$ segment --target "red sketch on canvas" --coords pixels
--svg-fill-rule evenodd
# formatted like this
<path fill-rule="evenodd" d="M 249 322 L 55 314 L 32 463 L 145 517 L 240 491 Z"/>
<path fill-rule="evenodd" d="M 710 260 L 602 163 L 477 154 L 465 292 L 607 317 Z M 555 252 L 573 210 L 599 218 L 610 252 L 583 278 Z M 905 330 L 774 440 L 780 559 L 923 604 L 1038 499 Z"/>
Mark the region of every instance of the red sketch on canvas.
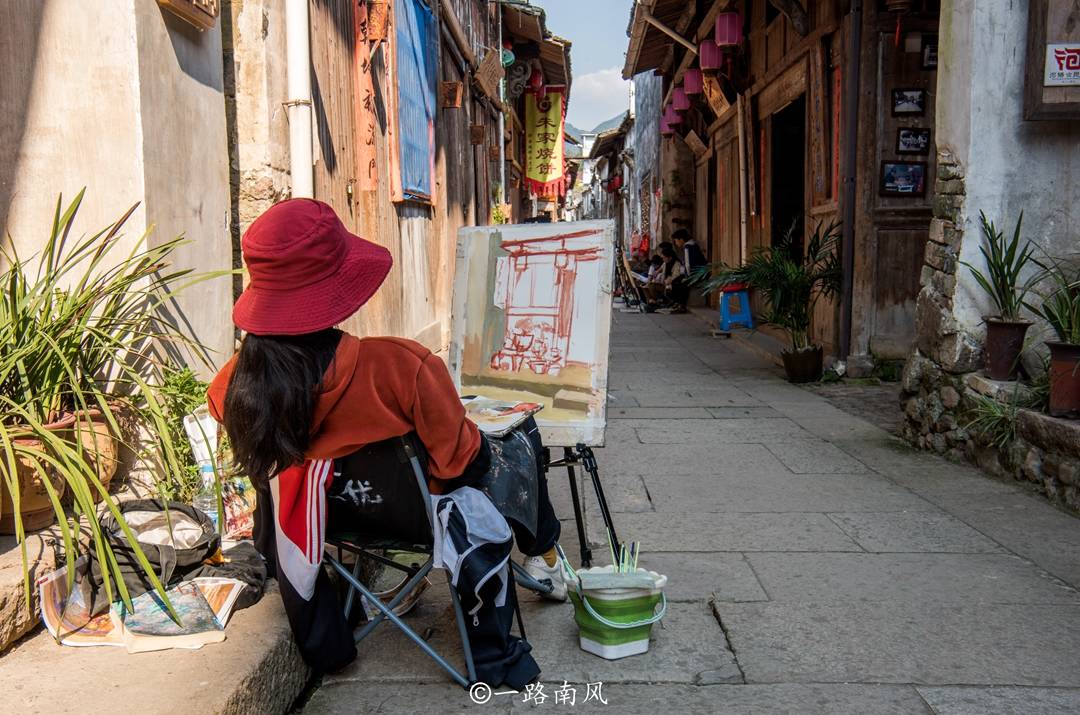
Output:
<path fill-rule="evenodd" d="M 575 285 L 580 264 L 600 259 L 600 248 L 573 239 L 594 235 L 599 231 L 591 230 L 534 239 L 501 242 L 500 246 L 509 254 L 498 259 L 493 300 L 496 305 L 504 310 L 505 319 L 503 345 L 490 357 L 490 366 L 493 370 L 514 372 L 528 370 L 539 375 L 557 375 L 566 365 L 573 324 Z"/>

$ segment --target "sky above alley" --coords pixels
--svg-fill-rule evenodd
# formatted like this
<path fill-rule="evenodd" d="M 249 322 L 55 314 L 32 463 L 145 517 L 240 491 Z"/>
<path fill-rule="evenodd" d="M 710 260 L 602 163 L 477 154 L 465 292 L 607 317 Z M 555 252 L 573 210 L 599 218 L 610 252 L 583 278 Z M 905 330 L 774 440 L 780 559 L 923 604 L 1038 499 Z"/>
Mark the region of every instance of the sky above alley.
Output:
<path fill-rule="evenodd" d="M 632 0 L 532 0 L 532 4 L 544 8 L 547 19 L 547 26 L 551 32 L 572 42 L 571 54 L 573 79 L 567 120 L 579 129 L 588 130 L 626 109 L 628 105 L 629 83 L 621 79 L 621 75 L 628 39 L 626 33 Z"/>

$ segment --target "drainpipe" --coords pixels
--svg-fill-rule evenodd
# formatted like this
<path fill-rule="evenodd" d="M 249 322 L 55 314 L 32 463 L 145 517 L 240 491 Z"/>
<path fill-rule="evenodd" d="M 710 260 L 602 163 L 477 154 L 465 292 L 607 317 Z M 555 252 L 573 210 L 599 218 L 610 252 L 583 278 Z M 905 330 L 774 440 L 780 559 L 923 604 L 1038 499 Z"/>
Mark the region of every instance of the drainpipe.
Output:
<path fill-rule="evenodd" d="M 497 131 L 498 131 L 500 204 L 506 204 L 505 148 L 504 144 L 505 136 L 505 108 L 506 104 L 505 81 L 505 70 L 499 81 L 499 98 L 501 106 L 499 107 Z M 501 65 L 503 46 L 503 16 L 501 3 L 496 3 L 498 31 L 497 44 L 496 50 L 499 54 L 499 60 Z"/>
<path fill-rule="evenodd" d="M 289 129 L 290 166 L 293 198 L 310 198 L 314 197 L 312 129 L 312 116 L 309 11 L 308 0 L 285 0 L 287 67 L 287 106 Z"/>
<path fill-rule="evenodd" d="M 840 358 L 847 360 L 851 354 L 853 303 L 854 248 L 856 185 L 858 102 L 860 82 L 860 63 L 862 24 L 862 0 L 851 0 L 850 19 L 850 40 L 847 50 L 849 61 L 844 101 L 844 127 L 845 141 L 843 161 L 844 192 L 843 197 L 841 258 L 842 262 L 841 313 Z"/>

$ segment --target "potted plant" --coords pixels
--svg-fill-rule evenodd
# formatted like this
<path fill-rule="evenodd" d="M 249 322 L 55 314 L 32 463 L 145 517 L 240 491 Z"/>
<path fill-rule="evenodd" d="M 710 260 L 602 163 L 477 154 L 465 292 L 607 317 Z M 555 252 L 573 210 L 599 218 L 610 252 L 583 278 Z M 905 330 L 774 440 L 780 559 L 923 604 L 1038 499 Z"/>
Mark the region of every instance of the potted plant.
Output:
<path fill-rule="evenodd" d="M 820 222 L 802 250 L 794 238 L 794 226 L 777 245 L 756 250 L 742 266 L 733 267 L 722 264 L 700 269 L 699 274 L 707 277 L 701 285 L 706 293 L 730 284 L 745 283 L 759 291 L 767 306 L 766 312 L 760 316 L 760 321 L 774 324 L 784 329 L 790 339 L 790 348 L 780 353 L 790 382 L 811 382 L 822 378 L 823 348 L 812 341 L 809 333 L 816 303 L 823 297 L 832 297 L 840 291 L 842 272 L 838 257 L 839 224 L 832 223 L 824 227 Z"/>
<path fill-rule="evenodd" d="M 985 367 L 987 375 L 993 380 L 1011 380 L 1015 377 L 1026 333 L 1032 323 L 1020 318 L 1025 296 L 1033 284 L 1032 279 L 1021 283 L 1021 274 L 1033 260 L 1033 246 L 1027 241 L 1020 247 L 1020 237 L 1023 213 L 1019 217 L 1010 240 L 980 211 L 980 221 L 984 243 L 979 247 L 985 265 L 986 273 L 968 262 L 963 262 L 984 292 L 991 298 L 997 312 L 993 315 L 983 317 L 987 327 L 985 350 Z"/>
<path fill-rule="evenodd" d="M 163 309 L 183 285 L 217 275 L 191 276 L 190 270 L 168 271 L 170 256 L 182 242 L 179 238 L 149 247 L 146 233 L 128 250 L 118 244 L 121 232 L 134 207 L 107 229 L 77 240 L 69 235 L 84 195 L 82 191 L 66 209 L 59 199 L 50 232 L 40 253 L 28 259 L 21 258 L 9 242 L 0 279 L 0 498 L 7 528 L 23 544 L 27 531 L 58 520 L 70 574 L 78 551 L 79 524 L 84 521 L 104 572 L 115 574 L 116 565 L 106 540 L 101 538 L 97 510 L 109 510 L 132 544 L 135 540 L 109 495 L 109 483 L 116 469 L 118 446 L 125 446 L 164 476 L 163 485 L 182 471 L 159 386 L 171 367 L 162 357 L 183 346 L 197 350 L 198 345 L 167 321 Z M 141 441 L 128 443 L 120 426 L 128 417 L 139 426 Z M 138 556 L 145 570 L 151 569 L 139 550 Z M 127 597 L 121 580 L 117 580 L 121 598 Z M 24 577 L 28 572 L 27 555 L 23 549 Z M 105 585 L 110 599 L 112 586 L 107 577 Z"/>
<path fill-rule="evenodd" d="M 1069 266 L 1059 259 L 1035 260 L 1042 270 L 1039 276 L 1040 280 L 1049 280 L 1053 287 L 1039 306 L 1027 306 L 1048 322 L 1056 334 L 1057 340 L 1045 342 L 1050 351 L 1049 376 L 1050 380 L 1048 412 L 1053 416 L 1074 418 L 1080 416 L 1080 268 Z"/>

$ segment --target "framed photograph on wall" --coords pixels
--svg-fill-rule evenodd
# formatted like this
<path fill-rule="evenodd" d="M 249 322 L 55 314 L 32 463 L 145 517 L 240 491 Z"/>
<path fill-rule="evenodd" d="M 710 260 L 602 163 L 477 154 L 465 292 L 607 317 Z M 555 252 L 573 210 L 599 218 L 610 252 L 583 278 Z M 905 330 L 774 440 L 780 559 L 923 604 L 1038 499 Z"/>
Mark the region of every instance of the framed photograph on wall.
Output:
<path fill-rule="evenodd" d="M 925 71 L 932 71 L 936 70 L 938 62 L 938 35 L 924 34 L 922 37 L 922 59 L 921 68 Z"/>
<path fill-rule="evenodd" d="M 926 110 L 926 93 L 925 89 L 909 88 L 903 89 L 893 89 L 891 93 L 892 103 L 892 116 L 922 116 Z"/>
<path fill-rule="evenodd" d="M 896 197 L 920 197 L 925 196 L 927 179 L 927 163 L 897 160 L 883 160 L 881 166 L 880 187 L 879 192 L 881 196 Z"/>
<path fill-rule="evenodd" d="M 897 130 L 896 153 L 901 154 L 929 154 L 931 130 L 929 128 L 917 127 L 902 127 Z"/>
<path fill-rule="evenodd" d="M 1076 7 L 1073 0 L 1029 0 L 1028 15 L 1024 102 L 1024 120 L 1067 120 L 1080 118 L 1080 24 L 1075 21 Z"/>

